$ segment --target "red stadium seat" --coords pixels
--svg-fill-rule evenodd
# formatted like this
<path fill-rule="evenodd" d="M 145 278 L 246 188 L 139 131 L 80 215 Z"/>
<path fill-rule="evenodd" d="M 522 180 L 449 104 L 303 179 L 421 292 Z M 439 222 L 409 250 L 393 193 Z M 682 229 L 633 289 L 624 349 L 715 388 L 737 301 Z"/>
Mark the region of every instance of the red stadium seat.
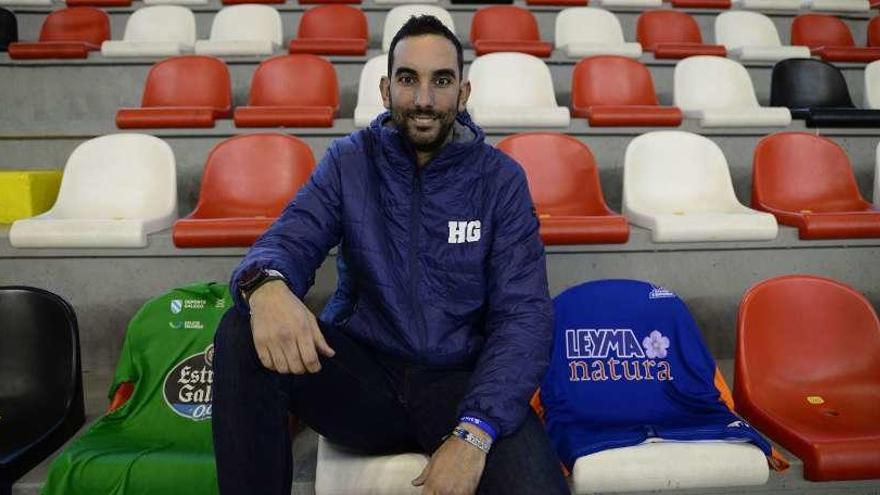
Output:
<path fill-rule="evenodd" d="M 654 88 L 650 71 L 638 61 L 618 56 L 595 56 L 581 60 L 575 67 L 573 72 L 571 94 L 573 116 L 588 119 L 590 126 L 679 126 L 684 116 L 678 108 L 660 106 Z"/>
<path fill-rule="evenodd" d="M 537 21 L 532 13 L 523 8 L 509 5 L 499 5 L 479 9 L 473 16 L 470 33 L 470 39 L 477 56 L 497 52 L 518 52 L 525 53 L 540 57 L 549 57 L 553 48 L 552 43 L 541 41 Z"/>
<path fill-rule="evenodd" d="M 527 174 L 530 191 L 540 219 L 540 234 L 546 245 L 564 244 L 625 243 L 629 235 L 629 227 L 625 218 L 609 209 L 604 200 L 593 155 L 588 147 L 576 139 L 563 134 L 535 132 L 512 135 L 499 141 L 497 147 L 519 162 Z"/>
<path fill-rule="evenodd" d="M 232 102 L 231 85 L 229 72 L 224 62 L 214 57 L 192 55 L 169 58 L 154 65 L 148 74 L 140 108 L 123 108 L 117 112 L 116 121 L 118 128 L 172 128 L 213 127 L 215 119 L 231 116 Z"/>
<path fill-rule="evenodd" d="M 730 9 L 732 5 L 731 0 L 671 0 L 671 5 L 675 8 L 697 8 L 720 9 Z"/>
<path fill-rule="evenodd" d="M 822 14 L 803 14 L 796 17 L 792 23 L 791 32 L 791 45 L 797 45 L 808 46 L 813 54 L 827 61 L 846 62 L 869 62 L 880 59 L 880 48 L 856 47 L 851 31 L 844 21 L 832 15 Z"/>
<path fill-rule="evenodd" d="M 324 5 L 307 10 L 301 18 L 296 39 L 292 40 L 289 45 L 289 53 L 308 53 L 330 55 L 365 55 L 367 50 L 368 32 L 368 25 L 366 17 L 363 12 L 359 9 L 345 5 Z"/>
<path fill-rule="evenodd" d="M 526 4 L 530 6 L 564 6 L 569 7 L 584 6 L 588 6 L 588 0 L 526 0 Z"/>
<path fill-rule="evenodd" d="M 779 223 L 797 227 L 802 239 L 858 238 L 880 238 L 880 211 L 873 210 L 871 204 L 864 200 L 858 189 L 848 157 L 840 146 L 827 138 L 804 132 L 783 132 L 766 137 L 759 142 L 755 150 L 753 168 L 752 207 L 775 215 Z"/>
<path fill-rule="evenodd" d="M 867 29 L 867 47 L 880 47 L 880 16 L 875 16 L 869 21 Z"/>
<path fill-rule="evenodd" d="M 669 10 L 656 10 L 646 12 L 640 15 L 637 22 L 637 41 L 642 44 L 644 50 L 653 52 L 656 59 L 679 59 L 697 55 L 727 56 L 725 46 L 703 44 L 702 38 L 699 27 L 695 20 L 685 12 Z"/>
<path fill-rule="evenodd" d="M 235 124 L 239 127 L 332 127 L 334 116 L 339 106 L 339 94 L 336 73 L 331 63 L 319 56 L 308 54 L 296 54 L 275 57 L 261 63 L 254 74 L 251 86 L 249 106 L 237 108 L 234 115 Z"/>
<path fill-rule="evenodd" d="M 186 217 L 175 222 L 173 229 L 173 240 L 176 247 L 248 247 L 271 225 L 308 179 L 314 168 L 314 157 L 308 145 L 298 138 L 284 134 L 264 133 L 237 136 L 221 142 L 211 151 L 205 166 L 198 203 L 194 211 Z"/>
<path fill-rule="evenodd" d="M 788 275 L 767 280 L 750 289 L 743 298 L 739 310 L 736 355 L 734 396 L 738 411 L 756 427 L 804 461 L 804 478 L 815 481 L 869 479 L 880 478 L 880 410 L 877 400 L 880 395 L 880 322 L 871 304 L 862 294 L 836 281 L 808 275 Z"/>
<path fill-rule="evenodd" d="M 46 17 L 42 26 L 38 42 L 25 42 L 11 43 L 8 48 L 9 58 L 18 59 L 77 58 L 87 58 L 89 51 L 99 50 L 102 43 L 110 39 L 110 25 L 108 15 L 101 10 L 87 7 L 70 7 L 51 12 Z"/>

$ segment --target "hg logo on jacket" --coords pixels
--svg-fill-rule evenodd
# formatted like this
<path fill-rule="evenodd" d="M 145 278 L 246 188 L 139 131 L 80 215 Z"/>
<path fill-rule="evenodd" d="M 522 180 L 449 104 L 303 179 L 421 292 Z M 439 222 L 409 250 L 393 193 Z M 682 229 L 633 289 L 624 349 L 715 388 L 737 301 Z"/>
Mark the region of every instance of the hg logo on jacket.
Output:
<path fill-rule="evenodd" d="M 315 272 L 332 246 L 340 245 L 337 258 L 338 288 L 320 316 L 323 322 L 334 325 L 376 349 L 413 363 L 442 367 L 474 367 L 470 390 L 460 405 L 461 413 L 487 419 L 502 436 L 515 430 L 525 416 L 529 401 L 548 364 L 553 326 L 552 307 L 547 288 L 544 254 L 524 172 L 516 162 L 484 141 L 484 134 L 463 111 L 456 120 L 453 140 L 422 168 L 417 167 L 415 154 L 405 137 L 392 126 L 387 111 L 366 128 L 333 142 L 310 179 L 272 227 L 256 242 L 233 275 L 233 293 L 240 311 L 246 309 L 235 284 L 240 272 L 256 267 L 274 269 L 283 273 L 295 294 L 302 299 L 313 282 Z"/>

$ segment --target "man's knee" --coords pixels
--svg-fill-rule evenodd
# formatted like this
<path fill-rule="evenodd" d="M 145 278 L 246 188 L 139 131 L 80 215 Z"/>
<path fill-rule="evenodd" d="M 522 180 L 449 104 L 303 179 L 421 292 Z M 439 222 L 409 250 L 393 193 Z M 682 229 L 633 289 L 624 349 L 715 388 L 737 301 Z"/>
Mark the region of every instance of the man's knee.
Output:
<path fill-rule="evenodd" d="M 224 314 L 217 328 L 214 339 L 215 351 L 215 365 L 230 366 L 234 363 L 238 365 L 251 365 L 259 362 L 253 342 L 250 324 L 250 316 L 240 312 L 237 308 L 233 307 Z"/>

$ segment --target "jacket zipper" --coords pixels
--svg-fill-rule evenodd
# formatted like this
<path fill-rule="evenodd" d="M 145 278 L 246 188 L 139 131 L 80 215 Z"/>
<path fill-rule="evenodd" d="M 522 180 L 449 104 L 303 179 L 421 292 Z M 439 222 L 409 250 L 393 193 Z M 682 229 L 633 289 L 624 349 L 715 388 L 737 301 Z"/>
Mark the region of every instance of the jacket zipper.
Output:
<path fill-rule="evenodd" d="M 419 352 L 424 352 L 426 344 L 426 331 L 423 327 L 423 317 L 418 295 L 418 281 L 417 276 L 418 264 L 417 260 L 418 252 L 419 233 L 421 222 L 422 179 L 421 174 L 421 168 L 417 166 L 415 172 L 413 182 L 414 197 L 411 202 L 410 249 L 410 292 L 414 323 L 418 330 L 419 338 Z"/>

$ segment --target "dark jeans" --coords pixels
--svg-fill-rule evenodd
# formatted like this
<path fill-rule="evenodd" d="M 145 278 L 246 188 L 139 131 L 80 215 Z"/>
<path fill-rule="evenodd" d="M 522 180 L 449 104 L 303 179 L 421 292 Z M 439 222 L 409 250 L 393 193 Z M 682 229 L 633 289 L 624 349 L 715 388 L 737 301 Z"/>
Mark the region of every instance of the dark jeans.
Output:
<path fill-rule="evenodd" d="M 467 390 L 471 370 L 457 369 L 429 369 L 401 364 L 377 355 L 335 328 L 324 326 L 322 330 L 328 343 L 337 352 L 333 358 L 321 358 L 322 370 L 316 374 L 284 375 L 267 370 L 260 363 L 253 344 L 249 318 L 233 308 L 223 318 L 215 338 L 213 417 L 213 434 L 221 495 L 246 494 L 289 495 L 293 470 L 288 418 L 290 412 L 332 442 L 368 453 L 390 453 L 408 451 L 434 452 L 457 423 L 457 405 Z M 477 493 L 511 495 L 524 494 L 569 494 L 559 463 L 537 417 L 531 412 L 517 432 L 497 440 L 488 457 Z"/>

